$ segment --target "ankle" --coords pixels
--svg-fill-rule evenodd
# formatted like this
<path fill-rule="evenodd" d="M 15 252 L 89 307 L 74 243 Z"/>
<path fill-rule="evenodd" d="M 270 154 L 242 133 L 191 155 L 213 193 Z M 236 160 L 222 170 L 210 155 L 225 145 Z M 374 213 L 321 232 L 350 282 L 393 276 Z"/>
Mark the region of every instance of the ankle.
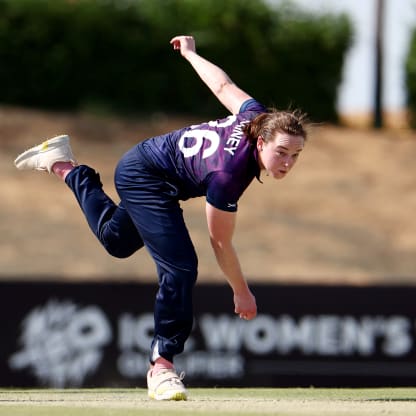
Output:
<path fill-rule="evenodd" d="M 57 162 L 53 164 L 52 169 L 51 169 L 54 174 L 63 180 L 65 180 L 66 176 L 73 170 L 74 166 L 71 162 Z"/>
<path fill-rule="evenodd" d="M 173 363 L 167 360 L 162 357 L 159 357 L 155 362 L 152 369 L 152 372 L 154 375 L 162 371 L 167 370 L 173 369 L 174 367 Z"/>

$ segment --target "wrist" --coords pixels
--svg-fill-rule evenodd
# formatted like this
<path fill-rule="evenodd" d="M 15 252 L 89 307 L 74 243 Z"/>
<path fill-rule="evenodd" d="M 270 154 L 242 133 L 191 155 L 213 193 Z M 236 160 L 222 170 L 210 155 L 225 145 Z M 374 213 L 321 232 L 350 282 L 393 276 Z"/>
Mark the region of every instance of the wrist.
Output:
<path fill-rule="evenodd" d="M 248 291 L 249 293 L 249 289 L 247 284 L 245 280 L 243 280 L 237 284 L 234 284 L 233 283 L 232 288 L 234 295 L 239 296 L 247 294 Z"/>
<path fill-rule="evenodd" d="M 195 50 L 190 49 L 183 52 L 182 56 L 187 60 L 190 62 L 191 62 L 194 57 L 198 56 L 198 55 Z"/>

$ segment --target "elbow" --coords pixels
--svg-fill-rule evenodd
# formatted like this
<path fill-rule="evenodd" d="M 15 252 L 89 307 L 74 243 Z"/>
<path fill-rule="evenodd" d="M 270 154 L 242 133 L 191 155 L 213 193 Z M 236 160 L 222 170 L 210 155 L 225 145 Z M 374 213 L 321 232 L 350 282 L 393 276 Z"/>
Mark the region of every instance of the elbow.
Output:
<path fill-rule="evenodd" d="M 227 81 L 223 82 L 216 87 L 214 91 L 215 95 L 219 96 L 223 93 L 225 88 L 229 83 L 230 82 Z"/>
<path fill-rule="evenodd" d="M 213 90 L 214 94 L 219 98 L 226 93 L 227 88 L 233 84 L 233 82 L 229 79 L 227 79 L 217 85 Z"/>

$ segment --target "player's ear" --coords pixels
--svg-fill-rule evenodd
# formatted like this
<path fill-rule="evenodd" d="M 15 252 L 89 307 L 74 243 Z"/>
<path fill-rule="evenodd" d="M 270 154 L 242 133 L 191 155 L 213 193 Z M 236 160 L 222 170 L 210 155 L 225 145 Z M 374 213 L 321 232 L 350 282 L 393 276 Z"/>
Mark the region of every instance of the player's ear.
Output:
<path fill-rule="evenodd" d="M 257 148 L 258 152 L 259 152 L 263 150 L 264 143 L 265 143 L 263 138 L 260 134 L 260 136 L 258 136 L 257 141 Z"/>

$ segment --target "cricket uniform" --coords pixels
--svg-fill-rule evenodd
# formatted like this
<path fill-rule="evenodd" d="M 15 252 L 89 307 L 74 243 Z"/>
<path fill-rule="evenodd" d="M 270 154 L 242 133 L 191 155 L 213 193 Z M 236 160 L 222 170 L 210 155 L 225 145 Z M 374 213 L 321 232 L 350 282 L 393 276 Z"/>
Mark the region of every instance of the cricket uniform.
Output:
<path fill-rule="evenodd" d="M 256 147 L 247 140 L 243 132 L 243 127 L 259 114 L 268 110 L 253 98 L 243 104 L 239 113 L 223 119 L 195 125 L 145 140 L 132 148 L 122 157 L 115 170 L 115 185 L 121 201 L 117 206 L 103 191 L 99 176 L 93 169 L 84 165 L 75 168 L 66 176 L 66 183 L 73 191 L 93 232 L 109 253 L 117 257 L 127 257 L 145 245 L 155 261 L 159 280 L 159 287 L 155 304 L 155 332 L 150 359 L 153 363 L 160 355 L 170 361 L 181 352 L 192 328 L 193 321 L 192 290 L 197 277 L 197 256 L 185 223 L 179 201 L 204 195 L 208 203 L 221 210 L 233 212 L 237 210 L 238 199 L 254 178 L 259 179 L 260 172 Z"/>

